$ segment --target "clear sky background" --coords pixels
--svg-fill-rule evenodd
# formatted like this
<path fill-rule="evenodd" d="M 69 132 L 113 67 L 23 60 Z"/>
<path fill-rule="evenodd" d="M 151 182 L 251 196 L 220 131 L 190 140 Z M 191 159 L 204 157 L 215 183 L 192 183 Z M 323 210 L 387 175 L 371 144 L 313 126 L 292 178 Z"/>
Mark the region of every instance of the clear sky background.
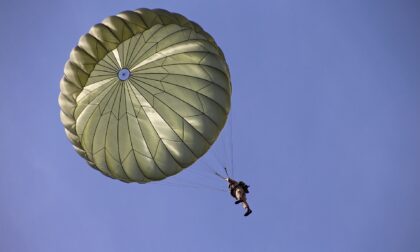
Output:
<path fill-rule="evenodd" d="M 210 1 L 134 1 L 76 0 L 68 1 L 0 1 L 0 84 L 2 88 L 0 103 L 0 251 L 14 252 L 83 251 L 235 251 L 336 252 L 420 252 L 420 1 L 411 0 L 348 0 Z M 78 156 L 65 136 L 59 117 L 58 93 L 64 65 L 78 40 L 92 26 L 110 15 L 140 7 L 161 8 L 180 13 L 199 24 L 213 36 L 224 52 L 230 67 L 233 85 L 232 115 L 235 177 L 244 180 L 251 185 L 249 199 L 255 213 L 245 219 L 242 210 L 227 193 L 206 188 L 197 189 L 170 184 L 127 184 L 107 178 L 91 168 Z M 205 180 L 206 185 L 222 189 L 226 186 L 223 181 L 214 176 Z M 205 167 L 200 161 L 189 170 L 202 171 Z M 201 179 L 192 173 L 188 179 Z"/>

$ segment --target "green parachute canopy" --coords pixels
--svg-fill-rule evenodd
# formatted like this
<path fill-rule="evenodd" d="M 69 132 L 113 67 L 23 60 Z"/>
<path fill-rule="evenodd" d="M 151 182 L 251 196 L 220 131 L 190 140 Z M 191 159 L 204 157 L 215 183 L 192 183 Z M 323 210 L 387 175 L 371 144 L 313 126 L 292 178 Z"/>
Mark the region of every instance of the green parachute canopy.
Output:
<path fill-rule="evenodd" d="M 193 163 L 207 151 L 217 138 L 225 123 L 230 109 L 231 85 L 229 70 L 223 54 L 212 37 L 197 24 L 178 14 L 159 9 L 139 9 L 134 11 L 125 11 L 115 16 L 109 17 L 92 27 L 88 33 L 81 37 L 77 45 L 70 54 L 70 58 L 66 64 L 60 86 L 59 102 L 61 109 L 61 119 L 67 136 L 78 153 L 93 167 L 107 176 L 126 182 L 144 183 L 163 179 L 176 174 Z"/>

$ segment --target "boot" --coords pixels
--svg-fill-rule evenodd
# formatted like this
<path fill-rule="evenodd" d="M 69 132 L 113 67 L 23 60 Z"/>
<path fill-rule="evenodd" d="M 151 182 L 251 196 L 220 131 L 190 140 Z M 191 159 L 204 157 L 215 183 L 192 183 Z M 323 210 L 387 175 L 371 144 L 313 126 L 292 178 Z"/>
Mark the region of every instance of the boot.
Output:
<path fill-rule="evenodd" d="M 248 208 L 245 214 L 244 215 L 245 217 L 251 214 L 252 212 L 252 210 Z"/>
<path fill-rule="evenodd" d="M 234 202 L 236 203 L 234 204 L 238 204 L 244 201 L 241 200 L 238 200 Z"/>

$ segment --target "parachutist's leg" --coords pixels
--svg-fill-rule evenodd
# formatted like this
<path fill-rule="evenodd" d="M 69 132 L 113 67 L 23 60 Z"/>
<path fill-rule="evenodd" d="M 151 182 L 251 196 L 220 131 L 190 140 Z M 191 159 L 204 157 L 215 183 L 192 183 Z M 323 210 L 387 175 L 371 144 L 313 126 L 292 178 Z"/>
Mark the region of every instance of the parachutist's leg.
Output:
<path fill-rule="evenodd" d="M 245 198 L 242 204 L 243 206 L 243 207 L 246 211 L 244 215 L 245 216 L 247 216 L 252 213 L 252 210 L 251 210 L 249 205 L 246 200 Z"/>
<path fill-rule="evenodd" d="M 246 195 L 243 189 L 242 188 L 238 188 L 235 192 L 235 195 L 238 203 L 242 202 L 242 205 L 243 207 L 246 211 L 244 215 L 245 216 L 247 216 L 252 213 L 252 210 L 250 208 L 248 203 L 247 202 Z"/>
<path fill-rule="evenodd" d="M 241 188 L 237 188 L 235 191 L 235 197 L 237 201 L 235 203 L 237 204 L 243 201 L 243 197 L 244 193 L 242 189 Z"/>
<path fill-rule="evenodd" d="M 243 206 L 244 205 L 246 200 L 244 192 L 241 188 L 238 188 L 235 192 L 235 194 L 237 201 L 234 203 L 238 204 L 242 202 Z"/>
<path fill-rule="evenodd" d="M 248 209 L 249 207 L 248 203 L 247 202 L 246 195 L 243 189 L 242 188 L 238 188 L 235 193 L 235 194 L 237 201 L 235 203 L 237 204 L 242 203 L 243 208 Z"/>
<path fill-rule="evenodd" d="M 249 203 L 248 205 L 247 201 L 242 201 L 242 205 L 244 209 L 249 209 Z"/>
<path fill-rule="evenodd" d="M 241 194 L 240 190 L 237 190 L 235 193 L 235 200 L 236 198 L 235 204 L 238 204 L 243 202 L 242 192 Z"/>

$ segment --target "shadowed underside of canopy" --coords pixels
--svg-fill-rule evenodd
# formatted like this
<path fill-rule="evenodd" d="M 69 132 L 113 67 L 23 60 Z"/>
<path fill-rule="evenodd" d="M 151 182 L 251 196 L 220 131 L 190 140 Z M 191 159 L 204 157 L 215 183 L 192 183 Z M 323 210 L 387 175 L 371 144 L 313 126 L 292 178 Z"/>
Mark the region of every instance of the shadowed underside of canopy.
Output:
<path fill-rule="evenodd" d="M 78 44 L 71 53 L 60 84 L 61 90 L 59 101 L 61 109 L 61 119 L 67 135 L 77 152 L 88 161 L 91 166 L 108 176 L 127 182 L 136 182 L 143 183 L 156 180 L 160 180 L 177 173 L 189 166 L 205 153 L 216 139 L 226 121 L 230 106 L 231 87 L 229 71 L 222 52 L 210 35 L 203 31 L 201 27 L 180 15 L 162 10 L 139 9 L 134 11 L 127 11 L 111 17 L 92 27 L 88 34 L 82 36 Z"/>

